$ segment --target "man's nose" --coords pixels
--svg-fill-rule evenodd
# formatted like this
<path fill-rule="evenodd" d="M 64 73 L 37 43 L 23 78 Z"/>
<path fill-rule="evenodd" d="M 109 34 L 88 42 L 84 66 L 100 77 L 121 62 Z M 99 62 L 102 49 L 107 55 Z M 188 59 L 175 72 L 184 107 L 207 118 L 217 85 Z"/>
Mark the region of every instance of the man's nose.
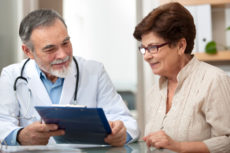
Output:
<path fill-rule="evenodd" d="M 60 47 L 59 48 L 57 52 L 56 57 L 56 58 L 61 59 L 66 58 L 64 57 L 68 56 L 66 50 L 64 48 Z"/>

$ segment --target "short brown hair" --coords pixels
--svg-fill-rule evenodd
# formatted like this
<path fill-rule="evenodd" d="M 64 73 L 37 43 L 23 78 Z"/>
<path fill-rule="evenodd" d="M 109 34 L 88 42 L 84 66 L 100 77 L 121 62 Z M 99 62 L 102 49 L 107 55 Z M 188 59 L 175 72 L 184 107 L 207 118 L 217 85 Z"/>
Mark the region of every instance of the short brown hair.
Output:
<path fill-rule="evenodd" d="M 156 33 L 159 37 L 161 37 L 171 45 L 176 44 L 181 38 L 185 38 L 187 43 L 187 48 L 186 46 L 185 53 L 187 54 L 191 54 L 194 45 L 194 41 L 196 33 L 196 30 L 193 18 L 189 11 L 184 7 L 180 4 L 176 2 L 172 2 L 159 6 L 158 8 L 154 9 L 137 25 L 133 34 L 133 35 L 138 41 L 142 41 L 141 40 L 142 35 L 148 33 L 148 32 L 152 32 Z"/>

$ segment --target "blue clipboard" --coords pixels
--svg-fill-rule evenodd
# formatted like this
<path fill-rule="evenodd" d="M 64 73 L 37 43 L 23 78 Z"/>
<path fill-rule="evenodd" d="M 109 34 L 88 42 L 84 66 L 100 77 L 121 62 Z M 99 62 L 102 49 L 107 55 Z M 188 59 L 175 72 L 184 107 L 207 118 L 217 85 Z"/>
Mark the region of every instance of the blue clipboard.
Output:
<path fill-rule="evenodd" d="M 65 135 L 61 136 L 54 136 L 55 141 L 58 143 L 85 144 L 108 144 L 104 142 L 104 138 L 109 134 L 111 134 L 111 129 L 102 108 L 96 108 L 76 107 L 54 106 L 35 106 L 35 108 L 39 114 L 46 124 L 57 124 L 59 128 L 60 129 L 64 129 L 65 131 Z"/>

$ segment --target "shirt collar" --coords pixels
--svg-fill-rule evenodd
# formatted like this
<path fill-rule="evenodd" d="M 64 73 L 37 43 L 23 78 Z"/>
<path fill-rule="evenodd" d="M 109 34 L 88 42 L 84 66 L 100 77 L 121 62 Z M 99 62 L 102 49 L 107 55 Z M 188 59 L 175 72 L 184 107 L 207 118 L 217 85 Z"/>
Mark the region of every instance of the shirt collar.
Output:
<path fill-rule="evenodd" d="M 49 82 L 51 82 L 46 76 L 44 72 L 43 73 L 37 64 L 34 65 L 36 65 L 36 69 L 41 80 L 45 80 Z M 59 76 L 55 83 L 56 85 L 56 83 L 59 84 L 63 82 L 64 80 L 64 78 L 59 78 Z M 52 84 L 53 84 L 53 83 L 52 82 Z"/>
<path fill-rule="evenodd" d="M 198 59 L 194 56 L 193 56 L 191 60 L 181 69 L 177 76 L 178 85 L 182 83 L 196 68 L 199 63 Z M 162 89 L 166 87 L 167 86 L 167 82 L 168 82 L 167 78 L 163 76 L 161 76 L 159 80 L 159 89 Z"/>
<path fill-rule="evenodd" d="M 43 73 L 37 64 L 34 65 L 36 65 L 36 69 L 39 75 L 40 79 L 44 78 L 44 79 L 48 80 L 45 74 L 44 75 L 44 71 Z"/>
<path fill-rule="evenodd" d="M 182 83 L 196 68 L 199 62 L 197 58 L 194 56 L 193 56 L 191 60 L 184 66 L 178 74 L 177 76 L 178 84 Z"/>

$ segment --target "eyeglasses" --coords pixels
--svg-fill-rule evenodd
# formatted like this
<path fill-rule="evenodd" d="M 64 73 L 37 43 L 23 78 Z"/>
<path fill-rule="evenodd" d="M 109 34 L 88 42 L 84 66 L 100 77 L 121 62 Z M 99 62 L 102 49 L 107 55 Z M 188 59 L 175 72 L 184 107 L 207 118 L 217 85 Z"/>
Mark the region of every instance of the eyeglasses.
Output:
<path fill-rule="evenodd" d="M 165 43 L 157 45 L 151 45 L 147 47 L 143 47 L 141 46 L 140 45 L 139 50 L 143 56 L 146 52 L 147 51 L 152 54 L 157 54 L 159 49 L 160 48 L 168 44 L 168 42 Z"/>

